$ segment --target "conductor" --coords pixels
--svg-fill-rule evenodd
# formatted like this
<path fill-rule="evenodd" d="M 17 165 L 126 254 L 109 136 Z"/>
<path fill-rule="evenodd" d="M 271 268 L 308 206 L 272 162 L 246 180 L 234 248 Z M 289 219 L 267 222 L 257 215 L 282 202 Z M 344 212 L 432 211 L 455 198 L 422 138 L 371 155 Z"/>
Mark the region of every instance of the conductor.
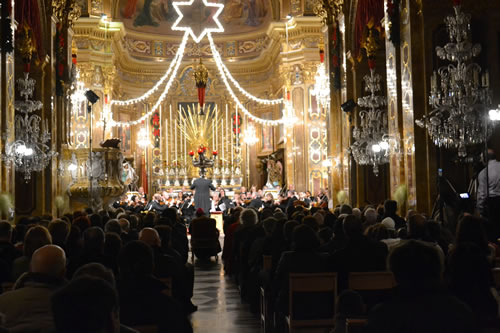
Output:
<path fill-rule="evenodd" d="M 204 212 L 208 215 L 211 207 L 210 196 L 210 190 L 215 191 L 215 187 L 212 185 L 211 181 L 207 179 L 202 177 L 203 178 L 198 178 L 194 180 L 191 186 L 191 190 L 195 190 L 194 199 L 195 209 L 202 208 Z"/>

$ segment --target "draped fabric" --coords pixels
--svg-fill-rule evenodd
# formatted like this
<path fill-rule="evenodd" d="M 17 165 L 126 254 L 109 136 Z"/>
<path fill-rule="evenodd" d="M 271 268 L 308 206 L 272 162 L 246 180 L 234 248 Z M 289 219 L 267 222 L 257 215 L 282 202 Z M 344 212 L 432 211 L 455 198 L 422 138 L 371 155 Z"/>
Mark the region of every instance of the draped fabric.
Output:
<path fill-rule="evenodd" d="M 355 25 L 355 36 L 356 40 L 355 49 L 355 53 L 358 59 L 362 58 L 361 57 L 361 46 L 364 39 L 366 35 L 366 29 L 367 25 L 371 25 L 380 31 L 381 25 L 381 21 L 384 17 L 384 0 L 359 0 L 357 9 Z"/>
<path fill-rule="evenodd" d="M 32 32 L 32 36 L 34 43 L 36 47 L 38 59 L 40 60 L 44 57 L 44 52 L 42 40 L 42 33 L 40 17 L 40 12 L 37 0 L 15 0 L 15 18 L 19 25 L 19 27 L 26 25 L 30 27 Z M 22 29 L 18 29 L 18 31 L 22 31 Z"/>

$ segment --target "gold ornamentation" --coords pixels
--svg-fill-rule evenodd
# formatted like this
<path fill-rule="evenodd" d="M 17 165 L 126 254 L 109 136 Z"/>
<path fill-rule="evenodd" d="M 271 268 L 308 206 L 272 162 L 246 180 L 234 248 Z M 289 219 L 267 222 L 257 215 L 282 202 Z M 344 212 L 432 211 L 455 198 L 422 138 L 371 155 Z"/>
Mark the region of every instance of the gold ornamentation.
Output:
<path fill-rule="evenodd" d="M 79 4 L 78 4 L 76 0 L 52 0 L 53 15 L 57 17 L 62 24 L 67 24 L 68 27 L 73 27 L 74 23 L 81 15 L 81 8 Z"/>
<path fill-rule="evenodd" d="M 324 24 L 329 25 L 333 23 L 338 15 L 342 12 L 344 0 L 316 0 L 313 11 L 317 16 L 321 17 Z"/>
<path fill-rule="evenodd" d="M 378 50 L 380 48 L 378 39 L 377 37 L 373 35 L 373 29 L 370 29 L 368 35 L 363 44 L 363 48 L 365 48 L 368 58 L 373 58 L 375 57 Z"/>
<path fill-rule="evenodd" d="M 200 57 L 199 63 L 195 68 L 193 72 L 194 77 L 196 84 L 197 88 L 203 87 L 203 88 L 207 86 L 208 80 L 208 71 L 206 67 L 202 62 L 201 58 Z"/>
<path fill-rule="evenodd" d="M 23 61 L 27 64 L 31 63 L 32 54 L 36 51 L 36 50 L 32 36 L 31 28 L 26 24 L 24 24 L 22 28 L 23 32 L 22 36 L 18 40 L 18 49 L 22 57 Z"/>

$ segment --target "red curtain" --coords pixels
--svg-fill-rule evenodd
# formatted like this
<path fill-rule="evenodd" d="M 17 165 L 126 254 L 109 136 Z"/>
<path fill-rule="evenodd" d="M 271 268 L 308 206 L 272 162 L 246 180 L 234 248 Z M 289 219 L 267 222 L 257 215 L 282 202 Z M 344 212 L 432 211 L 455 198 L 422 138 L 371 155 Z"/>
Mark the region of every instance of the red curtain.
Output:
<path fill-rule="evenodd" d="M 31 28 L 33 35 L 34 40 L 37 50 L 38 59 L 42 61 L 44 54 L 42 39 L 42 35 L 40 19 L 40 13 L 37 0 L 15 0 L 15 18 L 21 28 L 25 24 Z M 23 29 L 18 29 L 19 32 Z"/>
<path fill-rule="evenodd" d="M 363 40 L 366 36 L 366 26 L 370 23 L 372 23 L 374 28 L 381 28 L 381 21 L 384 17 L 384 0 L 359 0 L 356 14 L 355 31 L 356 44 L 355 45 L 355 54 L 358 59 L 361 57 L 361 44 Z"/>

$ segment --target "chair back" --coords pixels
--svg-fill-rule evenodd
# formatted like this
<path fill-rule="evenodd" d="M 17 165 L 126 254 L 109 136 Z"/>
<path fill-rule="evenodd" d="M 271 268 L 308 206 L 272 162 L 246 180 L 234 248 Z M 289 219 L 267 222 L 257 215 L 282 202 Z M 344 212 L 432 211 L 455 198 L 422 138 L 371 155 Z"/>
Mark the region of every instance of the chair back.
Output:
<path fill-rule="evenodd" d="M 170 277 L 166 278 L 160 278 L 159 280 L 163 282 L 166 286 L 167 288 L 164 290 L 162 292 L 171 297 L 172 297 L 172 278 Z"/>
<path fill-rule="evenodd" d="M 334 326 L 334 306 L 337 295 L 337 273 L 291 273 L 289 277 L 289 314 L 287 318 L 287 322 L 289 326 L 289 332 L 293 332 L 298 328 L 330 328 Z M 331 314 L 315 318 L 297 318 L 296 306 L 300 306 L 303 309 L 309 308 L 316 314 L 316 307 L 321 306 L 322 309 L 329 313 L 329 309 L 326 309 L 326 304 L 321 301 L 316 301 L 311 298 L 310 302 L 301 297 L 299 302 L 298 298 L 302 293 L 302 297 L 306 295 L 313 297 L 323 297 L 322 300 L 327 300 L 331 305 Z"/>
<path fill-rule="evenodd" d="M 263 270 L 268 272 L 271 271 L 272 267 L 272 256 L 270 255 L 263 255 Z"/>
<path fill-rule="evenodd" d="M 363 333 L 365 328 L 367 324 L 367 319 L 359 319 L 350 318 L 346 319 L 346 328 L 345 332 L 348 333 Z"/>
<path fill-rule="evenodd" d="M 382 290 L 391 289 L 395 287 L 396 283 L 392 272 L 350 272 L 348 278 L 348 288 L 354 290 L 360 291 L 361 290 Z"/>
<path fill-rule="evenodd" d="M 393 272 L 351 272 L 348 276 L 348 288 L 355 291 L 359 292 L 368 310 L 377 304 L 387 301 L 392 297 L 393 293 L 392 289 L 396 286 L 396 282 L 392 273 Z"/>

